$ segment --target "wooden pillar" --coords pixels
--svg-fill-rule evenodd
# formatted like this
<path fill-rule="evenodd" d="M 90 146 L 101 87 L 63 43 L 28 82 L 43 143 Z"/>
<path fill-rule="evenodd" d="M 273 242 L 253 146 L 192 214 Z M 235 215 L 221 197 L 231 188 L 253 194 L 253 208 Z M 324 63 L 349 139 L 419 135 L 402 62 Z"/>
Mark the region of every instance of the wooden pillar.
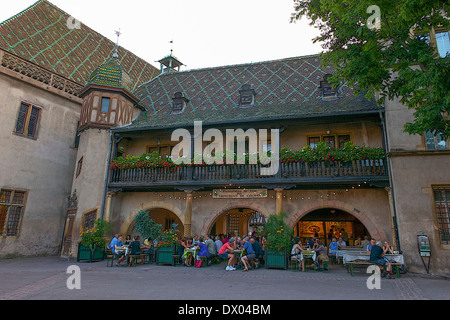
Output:
<path fill-rule="evenodd" d="M 192 213 L 192 207 L 193 191 L 191 190 L 187 190 L 186 193 L 186 209 L 185 213 L 184 232 L 184 236 L 187 237 L 191 237 L 192 235 L 191 225 Z"/>
<path fill-rule="evenodd" d="M 278 214 L 284 210 L 282 210 L 283 192 L 284 188 L 275 188 L 276 196 L 276 214 Z"/>

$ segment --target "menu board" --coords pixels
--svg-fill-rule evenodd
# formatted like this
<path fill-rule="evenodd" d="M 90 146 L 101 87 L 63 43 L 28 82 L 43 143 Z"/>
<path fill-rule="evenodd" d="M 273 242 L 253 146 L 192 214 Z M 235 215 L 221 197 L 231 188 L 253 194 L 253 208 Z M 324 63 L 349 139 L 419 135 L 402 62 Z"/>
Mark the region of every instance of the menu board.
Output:
<path fill-rule="evenodd" d="M 419 252 L 421 257 L 430 257 L 431 255 L 431 251 L 430 244 L 428 236 L 424 235 L 418 235 L 418 244 Z"/>

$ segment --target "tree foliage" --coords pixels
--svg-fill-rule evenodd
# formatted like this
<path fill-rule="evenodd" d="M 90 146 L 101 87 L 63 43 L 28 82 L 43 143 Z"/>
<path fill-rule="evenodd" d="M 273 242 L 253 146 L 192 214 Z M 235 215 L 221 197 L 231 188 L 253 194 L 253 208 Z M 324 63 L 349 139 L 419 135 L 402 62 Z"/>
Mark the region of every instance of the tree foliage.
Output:
<path fill-rule="evenodd" d="M 450 57 L 440 58 L 433 43 L 429 41 L 428 35 L 433 34 L 437 28 L 449 31 L 449 13 L 450 3 L 446 0 L 405 0 L 401 1 L 383 0 L 350 0 L 346 1 L 326 0 L 298 0 L 293 2 L 295 10 L 291 17 L 293 22 L 304 17 L 310 18 L 312 25 L 320 30 L 320 35 L 312 41 L 322 43 L 323 50 L 322 55 L 324 65 L 333 65 L 336 71 L 330 81 L 346 83 L 357 88 L 356 93 L 365 92 L 367 98 L 377 98 L 378 104 L 382 106 L 386 99 L 393 100 L 397 98 L 409 108 L 414 110 L 414 120 L 404 126 L 405 132 L 412 134 L 422 134 L 427 131 L 439 134 L 448 139 L 450 133 L 450 75 L 449 71 Z M 379 7 L 381 28 L 369 28 L 368 22 L 374 22 L 374 11 L 368 10 L 373 4 Z"/>
<path fill-rule="evenodd" d="M 162 225 L 157 223 L 156 221 L 149 216 L 149 211 L 144 210 L 140 210 L 134 218 L 135 223 L 134 230 L 139 234 L 142 239 L 148 239 L 146 238 L 156 239 L 162 236 Z"/>

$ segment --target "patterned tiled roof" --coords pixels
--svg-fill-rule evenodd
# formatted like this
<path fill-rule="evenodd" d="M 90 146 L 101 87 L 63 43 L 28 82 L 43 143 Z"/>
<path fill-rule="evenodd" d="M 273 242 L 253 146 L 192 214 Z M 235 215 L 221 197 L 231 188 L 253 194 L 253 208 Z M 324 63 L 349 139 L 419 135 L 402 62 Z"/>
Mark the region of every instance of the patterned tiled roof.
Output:
<path fill-rule="evenodd" d="M 88 84 L 98 84 L 107 86 L 112 87 L 123 88 L 127 90 L 131 93 L 133 88 L 133 82 L 130 76 L 124 71 L 122 67 L 118 62 L 116 58 L 112 58 L 109 62 L 102 65 L 95 69 L 88 79 Z"/>
<path fill-rule="evenodd" d="M 137 119 L 129 126 L 118 130 L 135 130 L 167 127 L 190 126 L 197 120 L 207 124 L 300 118 L 334 115 L 364 113 L 378 110 L 375 102 L 366 100 L 364 94 L 354 95 L 353 89 L 343 84 L 339 88 L 339 99 L 324 102 L 319 86 L 324 75 L 333 73 L 332 67 L 322 68 L 320 56 L 312 55 L 264 62 L 191 70 L 182 72 L 162 74 L 151 81 L 139 87 L 134 94 L 149 111 Z M 256 94 L 256 100 L 254 106 L 246 108 L 238 107 L 241 87 L 245 84 L 249 84 Z M 175 92 L 181 92 L 189 101 L 183 112 L 178 114 L 172 113 L 172 100 Z"/>
<path fill-rule="evenodd" d="M 97 67 L 110 61 L 115 49 L 115 43 L 81 23 L 78 29 L 75 24 L 69 23 L 70 29 L 67 22 L 71 16 L 46 0 L 40 0 L 25 10 L 0 24 L 0 48 L 12 53 L 80 84 L 85 85 L 89 76 Z M 157 68 L 123 48 L 119 47 L 119 62 L 134 81 L 134 89 L 141 84 L 149 81 L 160 73 Z"/>

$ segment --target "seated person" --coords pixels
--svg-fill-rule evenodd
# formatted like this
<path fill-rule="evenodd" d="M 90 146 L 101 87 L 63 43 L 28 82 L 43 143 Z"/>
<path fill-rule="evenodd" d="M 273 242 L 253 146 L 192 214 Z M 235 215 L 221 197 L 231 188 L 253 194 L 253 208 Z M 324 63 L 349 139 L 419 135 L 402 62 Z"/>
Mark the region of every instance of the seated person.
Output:
<path fill-rule="evenodd" d="M 329 253 L 331 255 L 336 255 L 336 254 L 338 250 L 338 241 L 337 243 L 336 238 L 332 238 L 332 240 L 330 244 Z"/>
<path fill-rule="evenodd" d="M 385 269 L 383 275 L 382 273 L 382 277 L 386 277 L 387 273 L 388 275 L 388 279 L 394 279 L 393 275 L 392 274 L 392 266 L 390 262 L 385 258 L 384 257 L 383 249 L 381 246 L 381 242 L 379 241 L 374 245 L 372 246 L 370 254 L 370 262 L 371 262 Z"/>
<path fill-rule="evenodd" d="M 144 249 L 145 247 L 144 253 L 149 254 L 150 254 L 154 252 L 153 243 L 151 239 L 152 238 L 148 238 L 144 240 L 144 245 L 143 243 Z"/>
<path fill-rule="evenodd" d="M 376 245 L 376 241 L 375 239 L 371 239 L 370 243 L 366 246 L 366 251 L 369 255 L 371 253 L 372 247 Z"/>
<path fill-rule="evenodd" d="M 316 253 L 316 262 L 315 260 L 316 266 L 320 268 L 320 264 L 324 262 L 329 262 L 329 259 L 327 253 L 327 248 L 323 245 L 319 239 L 317 239 L 313 248 L 313 249 Z M 327 268 L 324 269 L 327 270 Z"/>
<path fill-rule="evenodd" d="M 383 249 L 383 253 L 386 254 L 394 254 L 394 248 L 391 246 L 390 245 L 388 241 L 385 241 L 384 244 Z"/>
<path fill-rule="evenodd" d="M 233 251 L 234 251 L 235 247 L 234 246 L 234 239 L 230 238 L 220 249 L 219 252 L 219 256 L 226 259 L 228 258 L 229 259 L 227 265 L 226 270 L 237 270 L 233 266 L 237 263 L 237 259 Z"/>
<path fill-rule="evenodd" d="M 257 240 L 255 237 L 251 237 L 253 238 L 250 238 L 250 243 L 251 243 L 253 248 L 255 252 L 256 257 L 254 258 L 258 259 L 262 259 L 264 255 L 264 253 L 261 245 Z"/>
<path fill-rule="evenodd" d="M 249 238 L 247 236 L 245 239 L 244 237 L 243 244 L 244 242 L 243 249 L 245 250 L 246 254 L 245 256 L 241 257 L 241 260 L 244 266 L 243 272 L 244 271 L 248 271 L 250 268 L 249 262 L 256 257 L 256 255 Z"/>
<path fill-rule="evenodd" d="M 185 237 L 184 237 L 180 243 L 183 248 L 182 261 L 186 266 L 192 266 L 193 264 L 193 257 L 191 252 L 186 251 L 187 248 L 188 250 L 191 246 L 191 244 L 189 238 Z"/>
<path fill-rule="evenodd" d="M 128 261 L 128 266 L 131 266 L 131 255 L 140 255 L 141 253 L 140 245 L 139 236 L 134 236 L 128 248 L 128 258 L 127 263 Z"/>
<path fill-rule="evenodd" d="M 207 263 L 209 263 L 210 255 L 209 256 L 209 251 L 207 246 L 204 242 L 204 238 L 202 236 L 199 240 L 197 255 L 197 260 L 200 260 L 199 256 L 206 256 L 207 258 Z"/>
<path fill-rule="evenodd" d="M 338 247 L 339 249 L 343 249 L 347 246 L 346 242 L 341 238 L 343 237 L 339 237 L 338 243 Z"/>
<path fill-rule="evenodd" d="M 118 258 L 118 263 L 117 261 L 116 266 L 119 266 L 122 261 L 126 259 L 124 251 L 117 251 L 117 249 L 121 249 L 123 248 L 122 235 L 117 235 L 117 237 L 114 237 L 110 244 L 110 248 L 111 248 L 113 254 Z"/>
<path fill-rule="evenodd" d="M 291 250 L 291 259 L 294 258 L 298 260 L 299 262 L 301 259 L 301 252 L 305 251 L 303 249 L 302 243 L 300 238 L 297 243 L 293 245 L 293 247 Z"/>

